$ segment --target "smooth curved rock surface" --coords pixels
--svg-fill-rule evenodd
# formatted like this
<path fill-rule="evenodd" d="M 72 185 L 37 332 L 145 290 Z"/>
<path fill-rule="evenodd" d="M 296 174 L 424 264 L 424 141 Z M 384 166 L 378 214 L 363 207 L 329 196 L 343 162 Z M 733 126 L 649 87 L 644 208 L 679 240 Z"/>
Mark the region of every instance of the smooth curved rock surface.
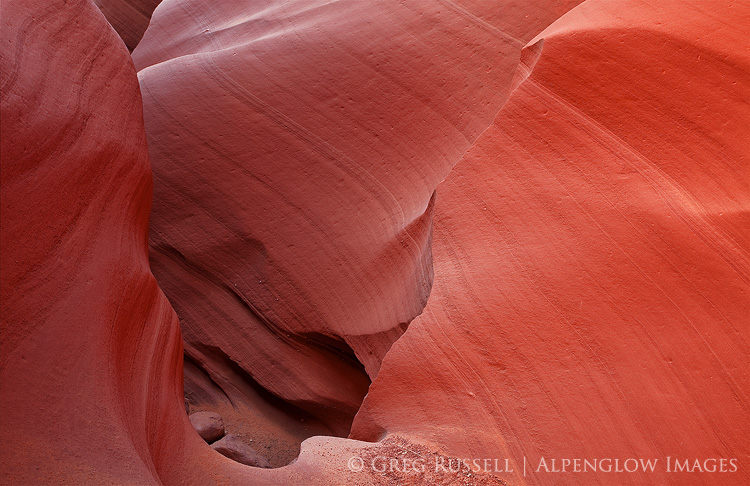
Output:
<path fill-rule="evenodd" d="M 393 445 L 323 438 L 306 440 L 293 467 L 263 472 L 240 465 L 213 452 L 193 430 L 185 414 L 181 387 L 182 351 L 175 316 L 149 273 L 145 250 L 151 184 L 138 94 L 133 68 L 121 43 L 91 2 L 25 2 L 2 3 L 2 39 L 10 48 L 2 51 L 2 276 L 3 360 L 0 367 L 3 479 L 8 484 L 74 483 L 129 484 L 331 484 L 337 481 L 378 483 L 379 477 L 362 478 L 345 467 L 352 454 L 393 452 Z"/>
<path fill-rule="evenodd" d="M 206 411 L 201 411 L 189 415 L 189 419 L 193 427 L 201 438 L 205 440 L 208 444 L 214 442 L 221 438 L 225 433 L 225 427 L 223 419 L 218 413 Z"/>
<path fill-rule="evenodd" d="M 148 27 L 150 18 L 153 12 L 160 2 L 160 0 L 94 0 L 95 3 L 124 42 L 128 50 L 132 51 L 137 45 Z"/>
<path fill-rule="evenodd" d="M 0 357 L 0 475 L 5 485 L 56 484 L 144 485 L 149 484 L 332 484 L 340 474 L 329 464 L 337 458 L 342 465 L 360 443 L 322 439 L 308 443 L 294 468 L 262 473 L 217 454 L 195 433 L 184 411 L 182 383 L 182 348 L 177 318 L 149 271 L 147 243 L 148 218 L 151 201 L 151 179 L 137 78 L 126 49 L 91 1 L 26 1 L 0 3 L 0 35 L 5 49 L 0 50 L 0 182 L 0 266 L 0 297 L 2 325 Z"/>
<path fill-rule="evenodd" d="M 750 148 L 746 121 L 750 119 L 750 57 L 745 42 L 750 9 L 735 2 L 586 2 L 547 29 L 526 46 L 514 93 L 495 120 L 438 189 L 434 237 L 435 282 L 427 308 L 389 352 L 353 426 L 352 437 L 377 441 L 385 431 L 432 439 L 460 457 L 514 457 L 519 467 L 524 455 L 533 466 L 524 481 L 540 484 L 745 484 L 750 478 L 747 467 L 732 473 L 667 473 L 667 457 L 685 459 L 725 458 L 741 465 L 750 462 L 748 383 L 750 215 Z M 558 458 L 659 458 L 657 472 L 556 474 L 536 469 L 543 457 Z"/>
<path fill-rule="evenodd" d="M 197 0 L 166 0 L 160 5 L 143 40 L 133 54 L 144 96 L 145 116 L 155 180 L 150 242 L 153 271 L 181 318 L 187 356 L 195 366 L 186 377 L 187 394 L 195 403 L 218 402 L 225 393 L 233 404 L 253 401 L 237 391 L 240 381 L 253 383 L 327 426 L 330 434 L 345 436 L 384 354 L 426 303 L 432 281 L 431 224 L 435 188 L 490 121 L 506 98 L 522 44 L 565 11 L 565 7 L 545 8 L 535 2 L 498 16 L 497 9 L 475 2 L 345 2 L 311 1 L 238 3 Z"/>
<path fill-rule="evenodd" d="M 434 206 L 434 283 L 426 309 L 385 355 L 402 326 L 378 328 L 332 320 L 326 331 L 357 351 L 375 379 L 353 425 L 352 438 L 314 437 L 303 441 L 299 458 L 287 468 L 263 469 L 245 466 L 215 453 L 194 431 L 183 408 L 181 339 L 177 319 L 150 272 L 146 245 L 151 183 L 137 80 L 124 46 L 90 1 L 0 2 L 0 102 L 0 244 L 2 327 L 0 352 L 0 469 L 4 484 L 395 484 L 423 481 L 433 484 L 748 484 L 748 250 L 748 102 L 750 62 L 746 45 L 750 8 L 738 2 L 691 2 L 591 1 L 572 11 L 527 45 L 514 80 L 511 69 L 497 79 L 499 89 L 517 88 L 490 128 L 464 113 L 478 141 L 442 146 L 440 136 L 459 141 L 457 133 L 424 122 L 426 143 L 409 121 L 397 120 L 407 142 L 392 148 L 394 154 L 451 149 L 415 191 L 412 210 L 432 200 L 430 184 L 448 173 Z M 440 461 L 471 457 L 584 457 L 622 457 L 712 457 L 738 458 L 737 473 L 690 473 L 554 475 L 545 473 L 485 475 L 462 471 L 441 475 L 358 469 L 352 458 Z M 194 338 L 188 325 L 187 381 L 198 399 L 225 405 L 240 397 L 248 408 L 265 403 L 280 430 L 312 413 L 282 409 L 232 356 L 233 348 Z M 316 346 L 290 345 L 295 326 L 282 350 L 294 373 L 274 376 L 286 397 L 313 397 L 299 403 L 325 419 L 330 412 L 315 410 L 314 403 L 334 403 L 335 390 L 314 394 L 292 380 L 310 374 L 365 376 L 342 367 L 342 343 L 308 335 Z M 165 281 L 189 320 L 202 315 L 190 298 L 207 291 L 208 317 L 246 291 L 216 291 L 218 275 L 233 275 L 224 255 L 249 248 L 268 256 L 252 241 L 221 243 L 222 232 L 199 243 L 213 248 L 201 255 L 214 277 L 203 282 L 192 274 L 179 291 L 177 265 L 164 258 Z M 499 9 L 488 7 L 478 18 L 490 24 L 508 20 L 508 30 L 525 41 L 556 17 L 553 9 L 531 10 L 502 20 Z M 207 64 L 206 53 L 176 57 L 174 76 L 155 76 L 150 89 L 168 101 L 191 93 L 177 78 Z M 277 36 L 310 35 L 317 25 L 346 34 L 360 18 L 298 14 Z M 196 201 L 210 201 L 217 217 L 244 222 L 245 213 L 229 213 L 224 198 L 211 199 L 211 186 L 198 181 L 184 190 L 205 190 Z M 217 133 L 216 115 L 207 110 L 172 121 L 175 127 L 204 119 L 194 133 Z M 215 145 L 196 136 L 187 143 L 195 152 L 243 149 L 241 142 Z M 304 120 L 306 129 L 331 127 L 313 120 L 339 119 L 334 102 Z M 188 229 L 190 218 L 214 231 L 200 206 L 174 224 Z M 440 16 L 491 4 L 444 2 Z M 198 85 L 193 97 L 208 96 L 212 109 L 225 110 L 221 96 Z M 424 35 L 447 35 L 441 20 L 430 23 Z M 250 321 L 250 312 L 228 304 L 226 314 Z M 166 123 L 148 135 L 169 139 L 173 125 Z M 274 109 L 295 107 L 286 89 Z M 309 355 L 296 361 L 287 358 L 292 346 Z M 218 8 L 228 30 L 238 18 Z M 384 223 L 381 241 L 401 233 Z M 176 53 L 195 42 L 188 30 Z M 448 167 L 465 148 L 469 151 L 451 173 Z M 294 48 L 277 58 L 294 65 Z M 272 8 L 248 20 L 274 19 Z M 403 3 L 418 10 L 429 3 Z M 389 53 L 403 47 L 394 40 Z"/>
<path fill-rule="evenodd" d="M 173 443 L 181 443 L 187 420 L 183 410 L 181 375 L 182 346 L 177 318 L 150 272 L 147 259 L 147 231 L 152 187 L 141 101 L 134 67 L 123 45 L 92 3 L 85 1 L 35 1 L 3 2 L 0 17 L 3 48 L 0 52 L 1 79 L 0 177 L 2 181 L 0 216 L 2 338 L 0 350 L 0 450 L 3 484 L 150 484 L 175 463 Z"/>
<path fill-rule="evenodd" d="M 263 468 L 271 468 L 270 464 L 268 460 L 252 447 L 233 434 L 229 434 L 211 445 L 212 449 L 233 460 L 249 466 Z"/>

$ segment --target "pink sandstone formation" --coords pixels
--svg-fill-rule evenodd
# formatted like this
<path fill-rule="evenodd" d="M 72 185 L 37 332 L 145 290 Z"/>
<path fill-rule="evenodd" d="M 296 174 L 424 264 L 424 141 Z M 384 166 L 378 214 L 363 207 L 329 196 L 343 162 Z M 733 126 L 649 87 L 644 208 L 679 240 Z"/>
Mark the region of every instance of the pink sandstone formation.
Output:
<path fill-rule="evenodd" d="M 132 51 L 137 45 L 149 24 L 150 17 L 157 6 L 160 0 L 94 0 L 95 3 L 125 43 L 129 51 Z"/>
<path fill-rule="evenodd" d="M 2 47 L 0 51 L 2 105 L 1 144 L 1 269 L 2 338 L 0 352 L 0 455 L 2 484 L 148 484 L 157 482 L 162 467 L 180 455 L 165 445 L 181 441 L 188 423 L 184 413 L 181 378 L 181 341 L 177 318 L 149 270 L 147 258 L 147 235 L 152 183 L 136 72 L 125 47 L 94 5 L 87 1 L 25 1 L 1 3 Z"/>
<path fill-rule="evenodd" d="M 225 426 L 222 418 L 218 413 L 205 411 L 203 412 L 197 412 L 189 415 L 189 419 L 193 427 L 201 438 L 202 438 L 208 443 L 212 443 L 218 440 L 225 435 Z"/>
<path fill-rule="evenodd" d="M 257 395 L 246 383 L 250 382 L 296 408 L 286 428 L 300 428 L 293 418 L 306 417 L 305 428 L 345 436 L 384 355 L 426 303 L 432 281 L 431 240 L 434 189 L 491 120 L 506 98 L 522 44 L 564 11 L 564 6 L 545 10 L 532 4 L 512 16 L 500 16 L 486 5 L 427 2 L 262 2 L 249 7 L 243 4 L 165 0 L 133 56 L 140 76 L 155 184 L 150 237 L 152 269 L 181 319 L 186 349 L 186 393 L 194 406 L 215 408 L 227 417 L 243 406 L 259 428 L 278 428 L 279 416 L 265 417 Z M 535 18 L 524 22 L 519 16 L 535 13 Z"/>
<path fill-rule="evenodd" d="M 1 205 L 0 474 L 4 484 L 678 484 L 740 485 L 750 482 L 749 345 L 750 335 L 750 170 L 750 54 L 747 43 L 750 9 L 743 3 L 622 0 L 546 1 L 255 2 L 164 0 L 130 60 L 128 35 L 118 36 L 92 1 L 23 1 L 1 4 Z M 192 412 L 220 412 L 236 450 L 251 450 L 276 469 L 246 466 L 214 451 L 193 429 L 184 405 Z M 563 458 L 659 459 L 654 472 L 554 471 Z M 465 459 L 496 458 L 506 467 L 479 470 L 435 468 Z M 671 472 L 666 461 L 689 460 L 689 471 Z"/>
<path fill-rule="evenodd" d="M 384 354 L 425 305 L 432 278 L 430 243 L 432 198 L 435 188 L 504 102 L 522 43 L 564 11 L 542 11 L 526 26 L 517 18 L 492 16 L 489 9 L 475 13 L 430 2 L 334 5 L 327 2 L 247 6 L 229 4 L 220 13 L 210 1 L 187 3 L 163 1 L 134 57 L 142 89 L 155 184 L 151 239 L 153 270 L 181 319 L 186 348 L 186 392 L 193 406 L 212 409 L 266 431 L 266 437 L 291 436 L 287 461 L 295 456 L 298 441 L 317 432 L 345 436 Z M 281 418 L 277 406 L 266 412 L 258 387 L 292 407 Z"/>
<path fill-rule="evenodd" d="M 230 434 L 211 444 L 212 448 L 223 455 L 239 463 L 254 467 L 267 468 L 271 467 L 269 461 L 262 455 L 241 439 L 233 434 Z"/>

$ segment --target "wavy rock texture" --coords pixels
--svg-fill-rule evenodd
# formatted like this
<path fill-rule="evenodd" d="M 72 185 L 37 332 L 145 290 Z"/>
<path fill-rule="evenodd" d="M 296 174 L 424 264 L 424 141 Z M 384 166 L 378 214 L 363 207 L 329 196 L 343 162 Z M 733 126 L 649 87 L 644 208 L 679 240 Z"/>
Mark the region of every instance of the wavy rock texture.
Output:
<path fill-rule="evenodd" d="M 213 451 L 194 431 L 184 411 L 182 383 L 182 348 L 177 318 L 148 269 L 147 231 L 152 185 L 136 72 L 122 43 L 91 1 L 26 1 L 1 4 L 0 17 L 3 48 L 0 52 L 1 73 L 0 192 L 2 341 L 0 351 L 0 474 L 3 484 L 24 485 L 49 484 L 334 484 L 341 475 L 326 462 L 340 454 L 339 464 L 345 465 L 352 448 L 364 446 L 352 441 L 312 440 L 293 468 L 263 476 Z"/>
<path fill-rule="evenodd" d="M 732 474 L 666 473 L 666 458 L 736 458 L 740 465 L 750 461 L 748 400 L 749 314 L 750 149 L 746 123 L 750 118 L 750 56 L 742 39 L 747 37 L 748 8 L 719 2 L 663 2 L 616 1 L 584 3 L 530 42 L 524 53 L 517 88 L 502 111 L 438 190 L 434 236 L 435 283 L 427 308 L 389 352 L 355 422 L 352 437 L 376 441 L 384 431 L 432 439 L 460 457 L 514 457 L 520 469 L 523 455 L 534 465 L 525 481 L 536 484 L 743 484 L 750 480 L 746 467 Z M 537 469 L 541 458 L 661 458 L 655 474 L 549 474 Z"/>
<path fill-rule="evenodd" d="M 177 318 L 150 272 L 147 259 L 147 230 L 152 186 L 140 96 L 134 67 L 125 48 L 93 4 L 85 1 L 27 1 L 2 4 L 2 49 L 0 53 L 2 102 L 1 165 L 2 346 L 0 350 L 0 440 L 3 484 L 154 484 L 161 470 L 174 465 L 172 442 L 180 443 L 188 426 L 184 416 L 180 368 L 182 349 Z"/>
<path fill-rule="evenodd" d="M 155 177 L 151 249 L 153 268 L 182 321 L 187 355 L 185 381 L 192 408 L 219 409 L 230 433 L 266 433 L 262 448 L 286 451 L 311 433 L 345 433 L 371 378 L 375 379 L 347 438 L 309 437 L 293 465 L 276 469 L 250 468 L 217 454 L 193 430 L 183 408 L 181 340 L 177 319 L 149 270 L 147 242 L 151 181 L 138 82 L 125 48 L 92 2 L 21 1 L 0 3 L 1 40 L 0 213 L 2 336 L 0 351 L 0 471 L 7 484 L 748 484 L 748 282 L 750 63 L 746 42 L 750 8 L 731 2 L 588 1 L 531 39 L 573 4 L 456 2 L 208 3 L 166 0 L 136 53 Z M 737 473 L 550 474 L 520 467 L 523 455 L 535 466 L 539 458 L 656 457 L 738 458 Z M 491 474 L 351 471 L 351 457 L 444 461 L 469 457 L 513 458 L 513 473 Z"/>
<path fill-rule="evenodd" d="M 214 409 L 243 423 L 258 415 L 256 429 L 274 428 L 268 438 L 291 433 L 297 441 L 316 432 L 345 436 L 384 354 L 426 303 L 432 281 L 431 226 L 434 189 L 491 120 L 506 98 L 522 44 L 564 12 L 568 5 L 545 8 L 532 3 L 503 16 L 497 7 L 470 2 L 258 2 L 254 4 L 167 0 L 160 5 L 143 40 L 133 54 L 144 96 L 145 114 L 155 180 L 155 199 L 151 227 L 151 258 L 155 274 L 181 318 L 187 351 L 186 391 L 193 407 Z M 280 417 L 263 412 L 264 390 L 295 408 L 285 407 L 287 433 L 279 429 Z M 297 453 L 292 441 L 289 460 Z"/>
<path fill-rule="evenodd" d="M 160 0 L 93 0 L 116 31 L 131 52 L 137 45 L 148 27 L 151 16 L 153 12 L 160 2 Z"/>

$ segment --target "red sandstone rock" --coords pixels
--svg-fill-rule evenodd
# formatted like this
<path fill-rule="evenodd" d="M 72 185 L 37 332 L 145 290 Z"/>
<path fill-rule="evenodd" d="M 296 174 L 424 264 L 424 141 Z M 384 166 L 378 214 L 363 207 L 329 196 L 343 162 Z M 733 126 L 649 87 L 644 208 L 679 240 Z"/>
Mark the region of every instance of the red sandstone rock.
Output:
<path fill-rule="evenodd" d="M 562 6 L 544 10 L 534 4 L 499 16 L 497 9 L 479 4 L 423 1 L 331 2 L 244 3 L 168 0 L 161 4 L 134 56 L 144 94 L 146 123 L 155 177 L 155 202 L 152 214 L 151 259 L 156 276 L 180 316 L 191 367 L 186 383 L 191 400 L 221 401 L 225 393 L 234 404 L 252 401 L 238 392 L 238 382 L 250 381 L 324 423 L 332 434 L 344 436 L 387 350 L 426 303 L 432 280 L 430 241 L 434 189 L 490 121 L 506 98 L 522 44 L 564 11 Z M 199 380 L 211 386 L 195 389 Z"/>
<path fill-rule="evenodd" d="M 190 421 L 199 436 L 207 442 L 210 443 L 214 442 L 221 438 L 225 433 L 225 427 L 222 418 L 218 413 L 206 411 L 202 411 L 194 413 L 189 416 Z"/>
<path fill-rule="evenodd" d="M 149 272 L 146 250 L 150 179 L 135 75 L 123 46 L 90 2 L 2 2 L 0 182 L 2 339 L 0 350 L 0 455 L 4 484 L 356 484 L 413 483 L 426 476 L 432 484 L 498 484 L 501 477 L 515 484 L 748 484 L 748 343 L 748 144 L 746 136 L 750 63 L 745 46 L 750 16 L 746 5 L 721 2 L 586 2 L 527 46 L 512 98 L 440 188 L 436 210 L 434 255 L 436 279 L 426 310 L 387 354 L 354 425 L 352 436 L 378 443 L 320 436 L 306 440 L 295 464 L 272 470 L 250 468 L 217 454 L 194 433 L 183 411 L 180 340 L 176 317 Z M 665 457 L 735 457 L 741 466 L 736 473 L 688 473 L 556 475 L 533 470 L 481 477 L 460 473 L 438 478 L 399 471 L 352 470 L 352 459 L 527 457 L 537 466 L 540 457 L 659 457 L 664 468 Z M 252 384 L 221 347 L 194 337 L 194 382 L 209 373 L 226 384 Z M 393 335 L 366 334 L 359 342 L 342 322 L 334 321 L 351 348 L 377 350 L 366 363 L 377 368 Z M 294 17 L 301 34 L 317 25 L 346 32 L 352 25 L 334 17 Z M 426 144 L 403 123 L 416 157 L 427 146 L 442 149 L 432 131 Z M 300 368 L 324 356 L 330 369 L 342 362 L 331 349 L 295 362 Z M 169 91 L 187 97 L 163 75 L 150 88 L 169 100 Z M 307 394 L 282 382 L 306 373 L 296 367 L 277 384 L 290 396 Z M 225 251 L 218 236 L 214 259 L 204 262 L 218 274 Z M 183 69 L 209 66 L 201 54 L 180 61 Z M 215 116 L 199 112 L 205 131 L 216 130 Z M 338 115 L 333 103 L 321 107 L 320 121 Z M 187 279 L 196 294 L 217 284 Z M 215 146 L 196 136 L 196 152 Z M 297 27 L 287 27 L 268 35 L 291 36 Z M 437 21 L 424 34 L 444 35 Z M 207 224 L 198 212 L 182 216 Z M 156 136 L 172 136 L 167 123 Z"/>
<path fill-rule="evenodd" d="M 150 17 L 160 0 L 93 0 L 119 35 L 130 51 L 134 49 L 142 37 L 149 24 Z"/>
<path fill-rule="evenodd" d="M 434 239 L 435 282 L 427 308 L 389 352 L 354 424 L 352 437 L 377 441 L 385 431 L 434 440 L 459 457 L 513 457 L 517 462 L 516 474 L 502 476 L 512 481 L 539 484 L 742 484 L 750 481 L 747 468 L 731 473 L 669 473 L 666 457 L 693 458 L 733 458 L 740 464 L 750 461 L 748 398 L 749 320 L 750 148 L 746 131 L 750 113 L 750 57 L 745 47 L 750 9 L 721 2 L 588 2 L 561 19 L 528 44 L 516 91 L 497 117 L 438 190 Z M 537 469 L 543 457 L 558 458 L 659 458 L 657 472 L 556 474 Z M 525 455 L 531 466 L 521 478 L 521 461 Z"/>
<path fill-rule="evenodd" d="M 3 2 L 0 14 L 1 118 L 0 136 L 1 222 L 0 243 L 2 330 L 0 348 L 0 452 L 3 484 L 148 484 L 176 463 L 167 444 L 182 443 L 183 428 L 190 426 L 184 413 L 180 369 L 182 348 L 177 318 L 149 270 L 147 259 L 147 232 L 151 195 L 151 179 L 138 83 L 128 52 L 93 4 L 85 1 L 27 1 Z"/>
<path fill-rule="evenodd" d="M 270 464 L 266 458 L 259 454 L 256 450 L 236 436 L 232 434 L 228 434 L 220 440 L 211 445 L 212 448 L 221 454 L 237 462 L 250 466 L 262 468 L 269 468 Z"/>
<path fill-rule="evenodd" d="M 2 4 L 2 40 L 10 48 L 2 50 L 2 311 L 3 321 L 0 408 L 2 419 L 2 479 L 9 484 L 73 483 L 80 484 L 211 484 L 215 483 L 262 484 L 324 484 L 379 481 L 351 472 L 344 466 L 351 456 L 367 450 L 392 453 L 392 446 L 326 438 L 307 440 L 294 466 L 274 471 L 254 471 L 218 455 L 192 432 L 183 408 L 181 384 L 181 349 L 176 317 L 157 288 L 148 269 L 145 252 L 150 186 L 138 92 L 126 51 L 91 3 L 44 3 L 27 1 Z"/>

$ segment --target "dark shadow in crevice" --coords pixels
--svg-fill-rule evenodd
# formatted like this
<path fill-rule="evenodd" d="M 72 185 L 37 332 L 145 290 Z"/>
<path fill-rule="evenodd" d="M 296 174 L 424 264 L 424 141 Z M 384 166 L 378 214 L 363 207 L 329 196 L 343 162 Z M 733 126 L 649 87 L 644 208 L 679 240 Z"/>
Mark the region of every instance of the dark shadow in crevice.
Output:
<path fill-rule="evenodd" d="M 214 411 L 223 417 L 227 434 L 235 435 L 269 461 L 272 467 L 280 467 L 291 463 L 299 456 L 301 442 L 310 437 L 320 435 L 344 437 L 348 435 L 354 416 L 346 417 L 346 429 L 334 430 L 315 415 L 332 413 L 330 407 L 306 403 L 304 408 L 281 398 L 270 392 L 262 386 L 246 371 L 221 349 L 213 346 L 200 345 L 196 347 L 186 347 L 184 360 L 186 400 L 189 404 L 189 413 L 200 411 Z M 322 347 L 349 365 L 359 368 L 363 377 L 367 376 L 362 365 L 357 361 L 352 350 L 342 341 L 319 335 L 310 335 L 306 337 L 295 337 L 307 346 Z"/>

